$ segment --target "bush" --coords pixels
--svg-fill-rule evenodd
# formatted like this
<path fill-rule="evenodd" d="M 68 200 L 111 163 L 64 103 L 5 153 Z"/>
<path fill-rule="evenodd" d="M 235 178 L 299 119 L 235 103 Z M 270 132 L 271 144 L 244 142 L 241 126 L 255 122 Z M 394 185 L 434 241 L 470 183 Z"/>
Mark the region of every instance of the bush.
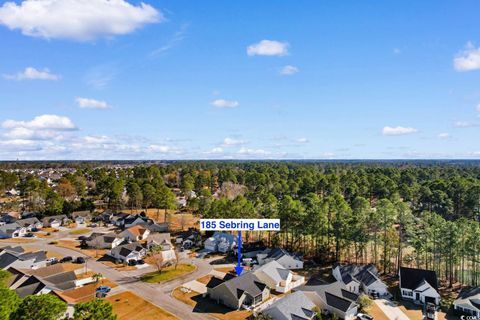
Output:
<path fill-rule="evenodd" d="M 372 305 L 373 301 L 367 295 L 363 294 L 361 294 L 358 299 L 358 303 L 360 307 L 361 310 L 364 310 Z"/>

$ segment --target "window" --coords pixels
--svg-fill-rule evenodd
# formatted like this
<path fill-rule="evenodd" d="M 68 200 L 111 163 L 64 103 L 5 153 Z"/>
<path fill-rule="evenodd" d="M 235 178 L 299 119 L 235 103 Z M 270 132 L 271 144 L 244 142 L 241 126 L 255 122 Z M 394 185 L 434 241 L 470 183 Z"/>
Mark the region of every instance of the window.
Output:
<path fill-rule="evenodd" d="M 413 292 L 405 290 L 403 290 L 403 295 L 406 296 L 412 297 L 413 296 Z"/>

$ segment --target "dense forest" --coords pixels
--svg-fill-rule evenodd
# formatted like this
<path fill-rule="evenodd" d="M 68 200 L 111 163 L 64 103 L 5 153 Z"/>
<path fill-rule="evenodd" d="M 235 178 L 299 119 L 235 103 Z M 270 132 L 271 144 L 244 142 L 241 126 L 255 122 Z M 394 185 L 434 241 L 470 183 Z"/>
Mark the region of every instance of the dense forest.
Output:
<path fill-rule="evenodd" d="M 186 161 L 155 164 L 135 164 L 124 163 L 120 165 L 92 163 L 4 163 L 0 172 L 0 192 L 16 187 L 20 192 L 23 209 L 47 215 L 82 209 L 94 209 L 94 201 L 102 201 L 107 209 L 118 210 L 147 208 L 176 209 L 178 197 L 186 197 L 187 209 L 202 217 L 213 218 L 281 218 L 282 232 L 252 233 L 248 235 L 252 240 L 262 239 L 272 245 L 280 245 L 318 261 L 374 262 L 384 273 L 395 273 L 400 265 L 413 266 L 436 270 L 440 278 L 451 285 L 457 282 L 478 286 L 480 274 L 480 165 L 475 162 L 308 162 L 254 162 Z M 64 173 L 53 188 L 37 175 L 26 170 L 12 170 L 28 168 L 75 168 Z"/>

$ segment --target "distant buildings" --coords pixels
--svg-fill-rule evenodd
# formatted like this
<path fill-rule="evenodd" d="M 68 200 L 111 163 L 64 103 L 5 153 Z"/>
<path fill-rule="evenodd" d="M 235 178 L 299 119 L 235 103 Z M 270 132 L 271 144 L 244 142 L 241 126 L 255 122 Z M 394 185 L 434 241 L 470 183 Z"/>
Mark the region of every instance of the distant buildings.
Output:
<path fill-rule="evenodd" d="M 282 248 L 275 248 L 271 249 L 269 248 L 257 254 L 257 260 L 259 265 L 263 265 L 271 261 L 277 261 L 283 267 L 287 269 L 293 270 L 298 269 L 303 269 L 303 258 L 299 255 L 290 253 Z"/>

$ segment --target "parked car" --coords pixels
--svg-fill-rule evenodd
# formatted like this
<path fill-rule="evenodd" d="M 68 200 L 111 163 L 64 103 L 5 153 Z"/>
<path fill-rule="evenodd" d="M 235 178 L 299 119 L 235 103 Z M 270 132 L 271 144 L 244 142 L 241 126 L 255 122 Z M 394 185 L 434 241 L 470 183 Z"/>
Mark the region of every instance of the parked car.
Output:
<path fill-rule="evenodd" d="M 49 265 L 53 265 L 59 263 L 58 259 L 56 258 L 50 258 L 46 260 L 48 266 Z"/>
<path fill-rule="evenodd" d="M 366 314 L 360 313 L 357 314 L 357 319 L 362 320 L 372 320 L 375 319 L 371 316 Z"/>
<path fill-rule="evenodd" d="M 145 264 L 145 261 L 142 259 L 138 260 L 137 263 L 138 265 L 142 265 Z"/>
<path fill-rule="evenodd" d="M 87 226 L 93 228 L 97 227 L 97 224 L 96 223 L 92 223 Z"/>
<path fill-rule="evenodd" d="M 88 239 L 88 237 L 86 236 L 80 236 L 77 238 L 79 241 L 83 241 Z"/>
<path fill-rule="evenodd" d="M 60 261 L 60 263 L 70 262 L 74 260 L 73 259 L 71 256 L 67 256 L 63 257 Z"/>
<path fill-rule="evenodd" d="M 431 303 L 427 303 L 426 308 L 426 315 L 425 319 L 428 320 L 435 320 L 436 318 L 436 308 L 435 304 Z"/>
<path fill-rule="evenodd" d="M 129 260 L 128 262 L 128 266 L 136 266 L 137 265 L 137 261 L 135 260 Z"/>
<path fill-rule="evenodd" d="M 77 257 L 75 261 L 75 263 L 80 264 L 84 264 L 85 262 L 85 258 L 81 257 Z"/>
<path fill-rule="evenodd" d="M 23 236 L 25 237 L 30 237 L 28 238 L 34 237 L 34 234 L 32 233 L 28 233 Z"/>
<path fill-rule="evenodd" d="M 103 293 L 107 293 L 111 291 L 111 288 L 108 286 L 101 286 L 96 289 L 97 294 L 99 292 Z"/>

